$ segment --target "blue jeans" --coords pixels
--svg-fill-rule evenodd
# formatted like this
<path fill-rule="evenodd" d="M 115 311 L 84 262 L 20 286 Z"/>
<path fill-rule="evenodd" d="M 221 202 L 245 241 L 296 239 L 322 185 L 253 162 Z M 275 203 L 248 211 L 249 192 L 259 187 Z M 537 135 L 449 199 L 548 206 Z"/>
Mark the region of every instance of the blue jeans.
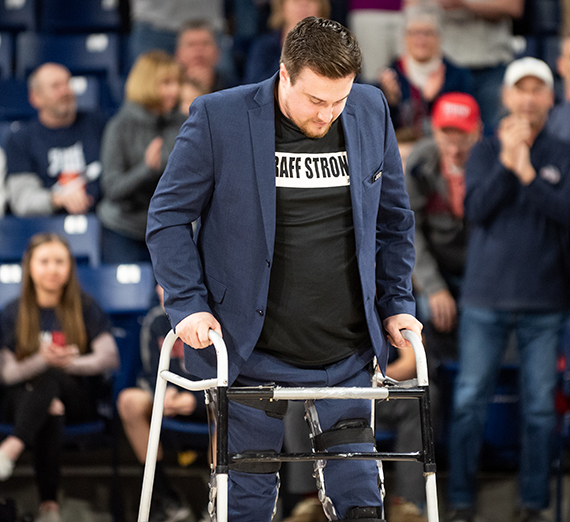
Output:
<path fill-rule="evenodd" d="M 473 307 L 464 307 L 460 321 L 460 360 L 459 371 L 455 385 L 450 439 L 449 502 L 454 509 L 474 507 L 475 501 L 477 471 L 488 405 L 493 395 L 510 331 L 515 331 L 520 362 L 519 385 L 521 416 L 521 448 L 519 478 L 519 491 L 522 507 L 534 509 L 543 509 L 548 507 L 550 496 L 549 486 L 552 440 L 555 424 L 554 391 L 557 380 L 557 349 L 562 327 L 567 317 L 567 313 L 520 313 Z"/>

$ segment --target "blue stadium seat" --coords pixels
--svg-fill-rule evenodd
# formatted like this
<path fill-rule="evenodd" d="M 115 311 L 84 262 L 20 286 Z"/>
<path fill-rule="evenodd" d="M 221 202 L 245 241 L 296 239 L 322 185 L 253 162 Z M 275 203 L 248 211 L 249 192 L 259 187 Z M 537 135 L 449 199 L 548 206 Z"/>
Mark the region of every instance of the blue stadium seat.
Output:
<path fill-rule="evenodd" d="M 73 76 L 70 81 L 70 85 L 76 96 L 78 110 L 83 111 L 98 111 L 101 107 L 101 88 L 99 78 L 92 76 Z"/>
<path fill-rule="evenodd" d="M 4 308 L 7 304 L 18 297 L 20 292 L 21 272 L 21 268 L 19 264 L 0 264 L 0 310 Z"/>
<path fill-rule="evenodd" d="M 15 78 L 8 78 L 0 81 L 0 121 L 9 121 L 30 119 L 37 114 L 35 109 L 29 104 L 27 86 L 26 81 Z"/>
<path fill-rule="evenodd" d="M 12 130 L 12 125 L 19 125 L 19 122 L 3 121 L 0 120 L 0 148 L 4 149 L 5 148 L 8 137 Z"/>
<path fill-rule="evenodd" d="M 54 62 L 63 64 L 75 75 L 95 75 L 106 78 L 116 76 L 119 71 L 119 40 L 118 35 L 110 33 L 100 33 L 73 35 L 40 34 L 31 32 L 25 32 L 18 35 L 16 39 L 16 75 L 20 78 L 26 78 L 28 74 L 40 65 L 46 62 Z"/>
<path fill-rule="evenodd" d="M 122 388 L 134 386 L 141 366 L 139 341 L 140 337 L 140 329 L 143 317 L 152 306 L 155 294 L 154 288 L 155 282 L 150 263 L 124 265 L 110 264 L 97 267 L 79 266 L 78 273 L 82 288 L 96 300 L 110 317 L 114 328 L 113 332 L 119 348 L 121 363 L 121 367 L 114 379 L 115 397 Z"/>
<path fill-rule="evenodd" d="M 119 2 L 112 0 L 50 0 L 43 2 L 40 15 L 40 32 L 65 33 L 74 32 L 119 31 L 121 27 L 121 18 L 119 10 Z"/>
<path fill-rule="evenodd" d="M 93 266 L 99 265 L 101 257 L 100 244 L 101 226 L 95 215 L 89 215 L 67 216 L 60 215 L 52 217 L 22 218 L 11 216 L 6 216 L 0 220 L 0 263 L 19 263 L 31 236 L 40 232 L 55 232 L 66 238 L 70 245 L 79 265 L 86 264 Z"/>
<path fill-rule="evenodd" d="M 16 31 L 33 30 L 37 30 L 37 4 L 36 0 L 3 0 L 0 4 L 0 30 L 16 32 Z"/>
<path fill-rule="evenodd" d="M 5 79 L 11 77 L 13 73 L 13 39 L 11 34 L 6 32 L 0 32 L 0 79 Z"/>

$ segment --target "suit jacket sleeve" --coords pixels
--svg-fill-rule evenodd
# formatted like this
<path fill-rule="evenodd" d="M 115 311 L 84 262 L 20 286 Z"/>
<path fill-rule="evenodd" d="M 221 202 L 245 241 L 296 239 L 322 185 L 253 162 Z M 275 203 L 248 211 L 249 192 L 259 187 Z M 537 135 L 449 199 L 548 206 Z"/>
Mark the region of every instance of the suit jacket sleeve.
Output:
<path fill-rule="evenodd" d="M 192 232 L 192 224 L 203 212 L 208 205 L 214 188 L 214 166 L 207 110 L 203 100 L 199 98 L 192 103 L 189 117 L 182 127 L 164 173 L 160 180 L 150 204 L 147 225 L 147 244 L 150 252 L 157 281 L 165 290 L 165 307 L 173 326 L 192 313 L 205 311 L 211 312 L 207 299 L 208 293 L 204 283 L 201 261 Z"/>
<path fill-rule="evenodd" d="M 377 221 L 376 281 L 377 303 L 381 320 L 392 315 L 403 313 L 415 315 L 415 301 L 412 294 L 411 277 L 415 259 L 414 248 L 414 217 L 410 207 L 397 143 L 386 102 L 383 97 L 385 109 L 385 130 L 382 191 Z"/>

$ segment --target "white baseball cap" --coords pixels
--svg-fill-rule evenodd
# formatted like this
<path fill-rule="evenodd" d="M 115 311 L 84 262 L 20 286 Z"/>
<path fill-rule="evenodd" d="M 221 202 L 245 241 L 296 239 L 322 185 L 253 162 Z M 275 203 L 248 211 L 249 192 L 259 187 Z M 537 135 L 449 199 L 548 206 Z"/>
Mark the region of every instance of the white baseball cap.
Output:
<path fill-rule="evenodd" d="M 552 72 L 548 65 L 544 61 L 531 57 L 524 57 L 511 62 L 506 69 L 503 82 L 505 86 L 510 87 L 514 86 L 518 81 L 527 76 L 535 77 L 543 81 L 548 86 L 552 88 L 554 82 Z"/>

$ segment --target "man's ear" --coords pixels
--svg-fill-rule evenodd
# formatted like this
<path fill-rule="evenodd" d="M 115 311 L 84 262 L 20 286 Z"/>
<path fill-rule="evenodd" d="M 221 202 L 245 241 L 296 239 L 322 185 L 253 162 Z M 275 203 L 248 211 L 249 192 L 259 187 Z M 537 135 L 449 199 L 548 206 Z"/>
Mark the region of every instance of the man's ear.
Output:
<path fill-rule="evenodd" d="M 279 78 L 280 82 L 286 83 L 290 82 L 290 76 L 284 64 L 281 61 L 280 65 Z"/>
<path fill-rule="evenodd" d="M 31 90 L 28 94 L 28 99 L 31 106 L 37 110 L 39 110 L 40 106 L 40 101 L 38 96 L 36 90 Z"/>

